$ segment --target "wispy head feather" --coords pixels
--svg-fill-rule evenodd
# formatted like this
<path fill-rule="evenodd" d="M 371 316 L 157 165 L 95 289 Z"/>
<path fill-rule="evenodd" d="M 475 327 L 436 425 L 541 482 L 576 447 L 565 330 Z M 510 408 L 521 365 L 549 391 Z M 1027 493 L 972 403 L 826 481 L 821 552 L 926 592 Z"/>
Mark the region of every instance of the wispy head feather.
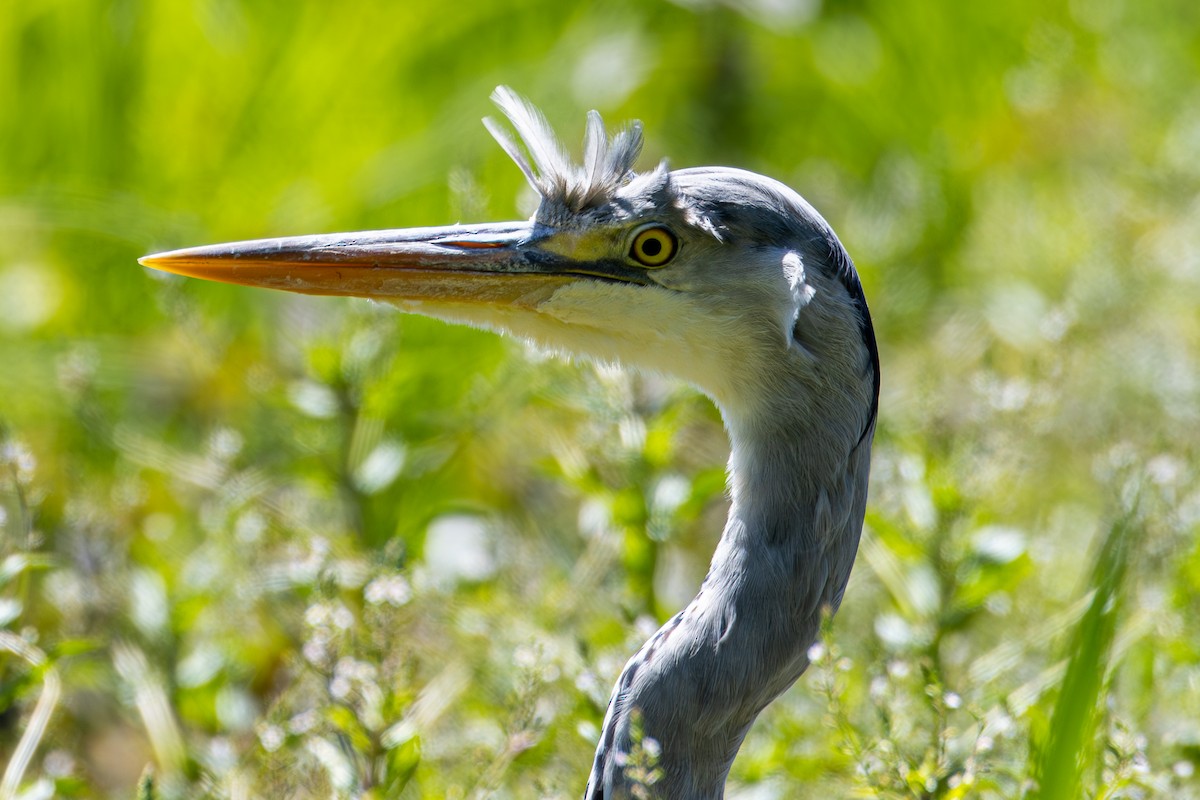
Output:
<path fill-rule="evenodd" d="M 483 123 L 525 175 L 529 183 L 542 197 L 542 205 L 538 217 L 553 217 L 565 212 L 576 214 L 603 205 L 612 199 L 619 188 L 630 182 L 634 176 L 633 167 L 642 149 L 643 139 L 641 123 L 635 120 L 609 140 L 601 117 L 597 111 L 589 111 L 585 133 L 582 166 L 572 162 L 543 115 L 537 108 L 508 87 L 500 86 L 492 93 L 492 99 L 512 124 L 521 143 L 492 118 L 484 118 Z"/>

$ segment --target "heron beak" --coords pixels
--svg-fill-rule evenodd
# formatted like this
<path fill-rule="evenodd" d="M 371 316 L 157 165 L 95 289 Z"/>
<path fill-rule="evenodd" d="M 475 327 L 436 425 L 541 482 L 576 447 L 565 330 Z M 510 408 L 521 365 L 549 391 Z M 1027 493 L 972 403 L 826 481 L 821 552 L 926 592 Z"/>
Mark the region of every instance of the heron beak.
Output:
<path fill-rule="evenodd" d="M 555 229 L 532 222 L 515 222 L 276 238 L 197 247 L 146 256 L 138 260 L 145 267 L 195 278 L 316 295 L 358 296 L 391 301 L 436 301 L 514 306 L 535 305 L 550 292 L 569 282 L 584 279 L 644 283 L 644 274 L 620 262 L 583 260 L 567 256 L 552 242 L 561 238 Z"/>

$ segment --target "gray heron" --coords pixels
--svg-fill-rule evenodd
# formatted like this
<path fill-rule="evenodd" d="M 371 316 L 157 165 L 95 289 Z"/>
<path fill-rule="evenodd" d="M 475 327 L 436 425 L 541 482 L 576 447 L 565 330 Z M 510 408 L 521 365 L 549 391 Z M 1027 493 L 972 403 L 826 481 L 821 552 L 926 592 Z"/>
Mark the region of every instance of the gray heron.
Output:
<path fill-rule="evenodd" d="M 804 672 L 824 614 L 838 608 L 850 575 L 864 518 L 880 381 L 878 352 L 864 294 L 853 263 L 830 226 L 800 195 L 776 180 L 743 170 L 721 167 L 633 170 L 644 140 L 638 122 L 609 137 L 598 112 L 588 113 L 582 164 L 573 164 L 538 109 L 502 86 L 492 96 L 519 136 L 488 119 L 484 122 L 541 198 L 530 221 L 289 237 L 199 247 L 146 256 L 141 264 L 185 276 L 310 294 L 364 296 L 415 313 L 513 334 L 552 349 L 679 377 L 706 393 L 719 408 L 732 445 L 728 469 L 729 515 L 709 570 L 695 598 L 651 637 L 620 673 L 607 709 L 585 799 L 604 800 L 634 796 L 638 778 L 625 773 L 637 729 L 655 741 L 660 779 L 637 794 L 673 800 L 721 799 L 730 766 L 756 716 Z"/>

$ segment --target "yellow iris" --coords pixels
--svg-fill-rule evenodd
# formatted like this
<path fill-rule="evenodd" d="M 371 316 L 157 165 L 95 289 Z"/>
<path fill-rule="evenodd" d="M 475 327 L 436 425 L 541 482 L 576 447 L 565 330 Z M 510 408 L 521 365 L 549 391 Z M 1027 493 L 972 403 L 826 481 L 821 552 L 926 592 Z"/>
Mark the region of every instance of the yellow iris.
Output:
<path fill-rule="evenodd" d="M 661 226 L 655 225 L 646 227 L 637 232 L 633 240 L 630 251 L 630 257 L 641 265 L 648 267 L 659 267 L 664 265 L 673 258 L 678 248 L 678 244 L 674 235 L 667 229 Z"/>

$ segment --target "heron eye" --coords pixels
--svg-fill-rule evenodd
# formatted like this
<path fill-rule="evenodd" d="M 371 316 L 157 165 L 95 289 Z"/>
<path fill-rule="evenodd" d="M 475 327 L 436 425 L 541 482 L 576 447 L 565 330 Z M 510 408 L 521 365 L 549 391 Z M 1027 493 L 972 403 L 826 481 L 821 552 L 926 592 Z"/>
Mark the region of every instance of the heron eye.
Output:
<path fill-rule="evenodd" d="M 630 251 L 630 257 L 639 264 L 648 267 L 661 267 L 672 259 L 678 248 L 678 243 L 674 235 L 666 228 L 656 225 L 643 228 L 637 232 L 633 240 Z"/>

